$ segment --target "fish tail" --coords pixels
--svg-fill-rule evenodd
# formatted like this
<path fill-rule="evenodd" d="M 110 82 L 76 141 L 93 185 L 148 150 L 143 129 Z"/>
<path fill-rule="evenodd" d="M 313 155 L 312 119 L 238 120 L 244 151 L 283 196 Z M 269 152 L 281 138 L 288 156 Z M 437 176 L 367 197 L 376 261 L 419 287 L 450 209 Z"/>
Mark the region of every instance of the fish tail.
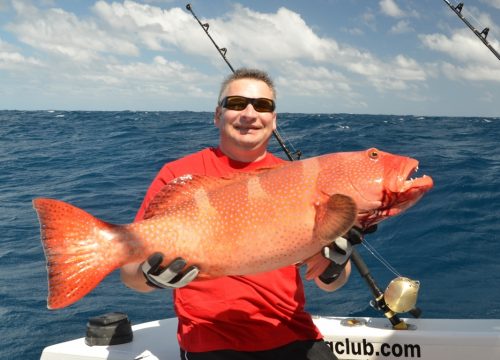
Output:
<path fill-rule="evenodd" d="M 116 251 L 120 247 L 116 240 L 120 237 L 120 226 L 110 224 L 96 218 L 84 211 L 67 203 L 51 199 L 39 198 L 32 201 L 39 218 L 42 243 L 47 262 L 48 282 L 48 289 L 47 308 L 52 309 L 59 309 L 72 304 L 80 299 L 93 289 L 110 273 L 123 264 Z"/>

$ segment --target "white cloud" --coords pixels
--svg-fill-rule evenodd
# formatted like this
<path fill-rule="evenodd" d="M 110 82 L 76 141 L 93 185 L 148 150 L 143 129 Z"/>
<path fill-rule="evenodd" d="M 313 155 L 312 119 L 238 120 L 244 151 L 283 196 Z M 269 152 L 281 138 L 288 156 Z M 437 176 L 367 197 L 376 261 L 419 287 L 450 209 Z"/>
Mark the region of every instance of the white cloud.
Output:
<path fill-rule="evenodd" d="M 497 9 L 500 9 L 500 0 L 479 0 L 483 3 L 485 3 Z"/>
<path fill-rule="evenodd" d="M 383 13 L 388 16 L 397 18 L 406 16 L 405 12 L 398 6 L 394 0 L 381 0 L 379 3 L 380 8 L 382 12 Z"/>
<path fill-rule="evenodd" d="M 399 81 L 397 88 L 405 88 L 408 81 L 421 81 L 425 76 L 422 69 L 409 68 L 408 63 L 403 64 L 395 58 L 388 67 L 383 60 L 379 60 L 370 53 L 346 46 L 341 46 L 332 38 L 318 36 L 299 14 L 282 7 L 275 13 L 263 13 L 236 5 L 233 9 L 222 18 L 206 19 L 210 25 L 210 32 L 220 47 L 228 47 L 228 59 L 239 59 L 238 65 L 254 66 L 272 68 L 280 77 L 281 85 L 289 89 L 300 88 L 304 94 L 328 93 L 340 89 L 353 93 L 346 75 L 340 73 L 348 71 L 362 76 L 380 90 L 393 89 L 396 82 L 393 74 L 404 75 Z M 209 40 L 205 38 L 200 28 L 186 12 L 178 8 L 164 10 L 130 1 L 110 4 L 100 1 L 94 6 L 94 11 L 116 31 L 126 33 L 128 38 L 134 38 L 135 44 L 140 48 L 145 46 L 150 49 L 174 49 L 210 58 L 220 66 L 224 66 Z M 159 70 L 152 78 L 147 75 L 151 65 L 143 66 L 137 63 L 132 65 L 118 64 L 107 68 L 115 71 L 120 70 L 128 74 L 132 73 L 141 74 L 146 79 L 151 79 L 155 76 L 166 79 L 166 69 Z"/>
<path fill-rule="evenodd" d="M 379 91 L 390 91 L 406 89 L 410 87 L 409 83 L 417 83 L 425 81 L 428 76 L 426 70 L 414 60 L 408 57 L 402 55 L 398 55 L 391 61 L 385 62 L 372 57 L 371 56 L 364 61 L 352 62 L 346 66 L 351 71 L 364 77 Z"/>
<path fill-rule="evenodd" d="M 397 97 L 401 95 L 399 92 L 403 90 L 412 90 L 417 91 L 419 85 L 424 83 L 428 76 L 424 68 L 414 60 L 399 54 L 395 59 L 387 63 L 377 61 L 367 64 L 362 63 L 352 64 L 351 69 L 352 71 L 364 76 L 379 92 L 396 92 Z"/>
<path fill-rule="evenodd" d="M 80 19 L 75 15 L 58 8 L 53 8 L 42 11 L 33 6 L 20 2 L 13 2 L 19 19 L 7 25 L 7 29 L 13 33 L 23 42 L 35 48 L 54 54 L 70 58 L 74 61 L 80 61 L 87 62 L 98 58 L 106 53 L 125 55 L 138 55 L 138 50 L 136 46 L 125 39 L 114 36 L 99 28 L 98 24 L 92 19 Z"/>
<path fill-rule="evenodd" d="M 33 66 L 38 67 L 43 66 L 43 63 L 39 60 L 33 57 L 27 57 L 21 54 L 16 47 L 6 42 L 0 38 L 0 69 L 21 70 Z"/>
<path fill-rule="evenodd" d="M 35 48 L 68 57 L 79 62 L 100 61 L 111 74 L 93 74 L 92 69 L 87 70 L 91 77 L 113 84 L 117 70 L 122 72 L 122 76 L 134 71 L 146 80 L 153 81 L 154 76 L 164 80 L 187 69 L 176 69 L 177 63 L 170 60 L 161 67 L 157 63 L 158 57 L 151 65 L 142 60 L 128 65 L 123 58 L 108 59 L 104 56 L 115 55 L 139 56 L 142 48 L 179 56 L 183 52 L 210 58 L 220 66 L 221 62 L 211 43 L 204 36 L 201 29 L 186 11 L 177 7 L 166 10 L 150 5 L 127 0 L 122 3 L 99 1 L 92 8 L 98 18 L 80 18 L 61 9 L 53 8 L 44 11 L 22 3 L 17 6 L 19 20 L 8 27 L 24 42 Z M 276 13 L 262 13 L 237 4 L 222 18 L 208 19 L 211 33 L 221 47 L 228 47 L 228 58 L 239 59 L 240 64 L 248 66 L 266 66 L 278 69 L 284 61 L 294 61 L 304 63 L 316 63 L 315 69 L 329 69 L 328 77 L 341 71 L 348 71 L 363 76 L 378 89 L 392 89 L 395 83 L 399 83 L 398 88 L 404 87 L 408 81 L 421 81 L 423 75 L 405 76 L 396 82 L 394 74 L 407 74 L 410 70 L 415 75 L 418 71 L 408 69 L 408 64 L 402 64 L 397 58 L 391 61 L 377 59 L 373 54 L 352 47 L 339 45 L 335 39 L 318 36 L 299 14 L 285 8 L 278 9 Z M 401 14 L 394 2 L 382 1 L 393 15 Z M 297 80 L 311 88 L 320 82 L 310 79 L 306 82 L 298 75 Z M 403 21 L 394 29 L 399 32 L 410 28 L 408 23 Z M 330 69 L 332 65 L 338 67 L 337 71 Z M 290 77 L 297 76 L 290 72 Z M 148 77 L 149 72 L 155 75 Z"/>
<path fill-rule="evenodd" d="M 279 98 L 298 99 L 299 101 L 294 103 L 294 111 L 304 111 L 301 108 L 307 104 L 314 104 L 314 112 L 327 112 L 334 108 L 344 107 L 357 111 L 362 107 L 366 106 L 363 96 L 353 88 L 353 81 L 342 73 L 321 65 L 306 65 L 297 61 L 283 61 L 279 68 L 274 69 L 276 84 Z"/>
<path fill-rule="evenodd" d="M 142 0 L 143 2 L 148 3 L 156 3 L 161 5 L 165 5 L 176 2 L 174 1 L 176 0 Z"/>
<path fill-rule="evenodd" d="M 348 28 L 343 28 L 342 30 L 347 33 L 352 35 L 359 36 L 364 35 L 364 31 L 361 29 L 357 27 L 352 27 Z"/>
<path fill-rule="evenodd" d="M 452 80 L 485 81 L 500 82 L 500 64 L 498 60 L 482 42 L 477 37 L 467 30 L 463 30 L 452 34 L 451 37 L 441 34 L 420 35 L 420 39 L 425 46 L 433 50 L 446 54 L 452 59 L 459 61 L 457 65 L 443 60 L 440 66 L 441 72 L 447 77 Z M 491 41 L 491 45 L 498 50 L 500 44 L 496 41 Z"/>
<path fill-rule="evenodd" d="M 373 31 L 376 31 L 377 26 L 376 25 L 376 17 L 374 13 L 372 13 L 369 9 L 362 14 L 361 15 L 361 22 L 366 26 Z"/>
<path fill-rule="evenodd" d="M 13 51 L 17 48 L 15 47 L 9 43 L 5 41 L 0 37 L 0 51 Z"/>
<path fill-rule="evenodd" d="M 169 61 L 161 56 L 157 56 L 150 62 L 143 62 L 139 61 L 125 64 L 123 63 L 112 63 L 106 64 L 87 71 L 74 74 L 67 74 L 68 80 L 74 81 L 78 81 L 81 87 L 89 88 L 98 87 L 104 89 L 109 88 L 121 93 L 135 94 L 139 93 L 144 94 L 153 94 L 156 96 L 167 96 L 175 98 L 184 94 L 204 98 L 208 97 L 212 98 L 216 97 L 214 93 L 205 91 L 203 88 L 213 84 L 216 80 L 208 76 L 203 74 L 192 68 L 180 63 Z"/>
<path fill-rule="evenodd" d="M 305 95 L 322 96 L 327 96 L 333 93 L 345 95 L 354 93 L 349 83 L 349 79 L 342 74 L 334 70 L 321 66 L 308 66 L 296 61 L 285 61 L 277 70 L 280 74 L 277 78 L 277 86 L 286 89 L 288 93 Z"/>
<path fill-rule="evenodd" d="M 414 31 L 414 30 L 410 25 L 409 21 L 405 20 L 401 20 L 397 22 L 397 24 L 391 27 L 390 32 L 394 34 L 399 34 L 406 33 Z"/>
<path fill-rule="evenodd" d="M 141 81 L 163 83 L 167 82 L 172 83 L 192 82 L 198 80 L 202 75 L 182 64 L 177 62 L 170 62 L 161 56 L 156 56 L 151 63 L 138 62 L 127 64 L 113 64 L 107 65 L 110 74 L 114 75 L 117 79 L 128 80 L 133 79 Z"/>
<path fill-rule="evenodd" d="M 13 52 L 13 48 L 0 40 L 0 67 L 4 68 L 16 65 L 18 69 L 26 69 L 26 78 L 31 77 L 47 83 L 47 87 L 71 97 L 77 98 L 84 94 L 108 94 L 130 96 L 147 93 L 156 99 L 167 94 L 171 99 L 188 94 L 199 98 L 216 97 L 205 89 L 220 81 L 219 77 L 215 80 L 186 64 L 168 59 L 161 55 L 152 56 L 152 61 L 140 56 L 141 51 L 169 46 L 178 52 L 184 50 L 175 46 L 179 38 L 171 34 L 180 32 L 171 21 L 178 19 L 178 8 L 165 13 L 159 8 L 127 1 L 122 4 L 116 3 L 108 4 L 101 2 L 96 3 L 95 11 L 99 16 L 82 17 L 57 8 L 41 9 L 20 1 L 16 6 L 17 17 L 10 22 L 8 28 L 18 39 L 35 49 L 50 62 L 50 66 L 35 74 L 31 73 L 28 67 L 39 63 L 36 59 Z M 109 16 L 106 22 L 102 20 L 101 16 Z M 185 28 L 184 24 L 178 24 L 180 29 Z M 130 61 L 131 55 L 134 61 Z"/>
<path fill-rule="evenodd" d="M 256 12 L 246 8 L 238 7 L 230 15 L 229 22 L 218 24 L 217 28 L 226 28 L 224 43 L 228 43 L 232 52 L 236 52 L 238 58 L 244 58 L 247 64 L 254 65 L 264 61 L 277 64 L 279 69 L 285 61 L 293 60 L 297 62 L 306 62 L 315 61 L 318 68 L 334 66 L 362 76 L 380 90 L 387 90 L 393 88 L 396 82 L 396 77 L 403 74 L 403 78 L 399 80 L 398 89 L 407 86 L 406 81 L 421 81 L 425 79 L 425 71 L 414 62 L 402 62 L 400 57 L 396 58 L 387 66 L 386 61 L 377 59 L 373 54 L 351 47 L 339 45 L 333 38 L 323 38 L 314 33 L 311 29 L 299 15 L 285 8 L 280 8 L 276 14 L 265 14 Z M 313 80 L 304 82 L 302 78 L 298 77 L 300 83 L 312 89 Z M 290 71 L 288 76 L 295 77 L 297 72 Z M 250 29 L 258 29 L 258 37 L 255 31 Z M 319 86 L 317 91 L 324 91 Z"/>
<path fill-rule="evenodd" d="M 427 76 L 426 72 L 422 66 L 415 60 L 411 58 L 401 55 L 397 55 L 390 67 L 394 69 L 394 76 L 401 80 L 416 81 L 422 81 L 426 80 Z"/>
<path fill-rule="evenodd" d="M 26 66 L 43 66 L 42 62 L 32 57 L 27 57 L 17 52 L 9 52 L 0 50 L 0 69 L 22 70 L 26 68 Z"/>
<path fill-rule="evenodd" d="M 485 81 L 500 82 L 500 67 L 494 68 L 494 69 L 482 66 L 475 64 L 471 64 L 460 66 L 446 62 L 442 63 L 442 71 L 449 79 L 456 80 L 479 81 Z"/>
<path fill-rule="evenodd" d="M 43 54 L 47 53 L 52 69 L 57 69 L 57 74 L 50 74 L 47 69 L 42 76 L 53 79 L 64 88 L 78 82 L 78 91 L 95 88 L 102 92 L 143 93 L 174 96 L 188 94 L 202 98 L 213 96 L 214 85 L 220 81 L 220 72 L 212 79 L 185 59 L 197 54 L 206 67 L 207 59 L 222 69 L 225 65 L 199 26 L 185 10 L 177 7 L 164 10 L 157 6 L 126 0 L 122 2 L 96 1 L 89 16 L 79 16 L 58 8 L 40 9 L 19 1 L 16 6 L 17 17 L 7 27 L 17 38 Z M 308 23 L 297 13 L 283 7 L 272 13 L 259 12 L 237 4 L 220 17 L 203 20 L 209 22 L 211 34 L 220 46 L 228 48 L 228 57 L 235 66 L 254 66 L 272 70 L 281 91 L 294 95 L 319 95 L 328 98 L 342 99 L 345 104 L 360 104 L 361 93 L 372 87 L 381 92 L 419 89 L 429 76 L 427 67 L 420 65 L 410 57 L 402 55 L 379 57 L 369 51 L 342 44 L 332 37 L 318 35 Z M 11 49 L 3 61 L 32 66 L 38 60 Z M 410 31 L 411 27 L 405 19 L 394 26 L 394 32 Z"/>
<path fill-rule="evenodd" d="M 499 66 L 499 62 L 486 46 L 471 32 L 467 30 L 456 32 L 449 37 L 443 34 L 436 34 L 420 35 L 419 38 L 426 47 L 446 54 L 452 58 L 456 59 L 464 63 L 472 63 L 481 64 L 485 66 L 495 68 Z M 499 44 L 497 41 L 490 41 L 491 45 L 495 48 L 498 48 Z"/>
<path fill-rule="evenodd" d="M 234 56 L 252 62 L 259 61 L 275 61 L 295 59 L 307 59 L 317 61 L 330 61 L 329 57 L 338 51 L 339 47 L 336 41 L 332 39 L 319 37 L 305 22 L 299 14 L 285 8 L 281 8 L 275 13 L 262 13 L 241 6 L 237 4 L 224 20 L 215 19 L 209 22 L 214 24 L 213 32 L 222 45 L 228 48 Z"/>
<path fill-rule="evenodd" d="M 194 34 L 199 35 L 201 31 L 186 12 L 179 8 L 173 8 L 169 10 L 164 10 L 158 7 L 131 1 L 125 1 L 121 3 L 114 2 L 110 4 L 104 1 L 97 1 L 93 8 L 94 12 L 99 16 L 101 20 L 111 26 L 114 32 L 120 32 L 136 42 L 137 46 L 145 46 L 149 49 L 160 51 L 171 45 L 177 46 L 182 49 L 194 50 L 202 43 L 191 39 L 202 38 Z"/>
<path fill-rule="evenodd" d="M 262 13 L 236 4 L 233 9 L 221 19 L 208 19 L 210 32 L 220 46 L 228 48 L 228 57 L 240 59 L 241 64 L 249 66 L 258 66 L 266 62 L 270 66 L 289 60 L 325 63 L 333 63 L 345 68 L 350 68 L 350 63 L 362 63 L 374 61 L 372 55 L 347 46 L 340 46 L 333 38 L 319 37 L 299 14 L 282 7 L 275 13 Z M 127 33 L 127 37 L 135 37 L 137 47 L 145 46 L 151 49 L 161 49 L 171 47 L 220 61 L 211 43 L 203 35 L 200 28 L 186 12 L 178 8 L 165 10 L 131 1 L 109 4 L 100 0 L 94 7 L 95 12 L 114 29 Z"/>

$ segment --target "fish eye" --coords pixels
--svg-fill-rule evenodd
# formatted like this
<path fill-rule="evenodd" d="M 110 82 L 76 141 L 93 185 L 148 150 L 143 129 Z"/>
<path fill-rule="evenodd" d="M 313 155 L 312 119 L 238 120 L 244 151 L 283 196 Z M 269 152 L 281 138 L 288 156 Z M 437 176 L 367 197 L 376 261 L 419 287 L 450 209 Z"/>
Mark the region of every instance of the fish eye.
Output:
<path fill-rule="evenodd" d="M 371 149 L 368 152 L 368 156 L 371 157 L 369 158 L 374 160 L 378 159 L 379 155 L 379 151 L 376 149 Z"/>

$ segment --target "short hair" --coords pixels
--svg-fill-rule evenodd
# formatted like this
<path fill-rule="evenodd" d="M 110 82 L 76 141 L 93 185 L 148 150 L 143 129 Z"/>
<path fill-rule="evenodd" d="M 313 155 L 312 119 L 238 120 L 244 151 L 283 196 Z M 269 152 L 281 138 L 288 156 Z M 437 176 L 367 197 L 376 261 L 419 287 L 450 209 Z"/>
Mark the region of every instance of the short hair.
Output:
<path fill-rule="evenodd" d="M 262 81 L 268 85 L 272 92 L 274 101 L 276 98 L 276 92 L 273 80 L 271 78 L 267 72 L 261 70 L 249 68 L 239 68 L 227 77 L 225 79 L 221 85 L 218 100 L 218 104 L 222 100 L 221 97 L 223 93 L 227 88 L 231 82 L 241 79 L 252 79 Z"/>

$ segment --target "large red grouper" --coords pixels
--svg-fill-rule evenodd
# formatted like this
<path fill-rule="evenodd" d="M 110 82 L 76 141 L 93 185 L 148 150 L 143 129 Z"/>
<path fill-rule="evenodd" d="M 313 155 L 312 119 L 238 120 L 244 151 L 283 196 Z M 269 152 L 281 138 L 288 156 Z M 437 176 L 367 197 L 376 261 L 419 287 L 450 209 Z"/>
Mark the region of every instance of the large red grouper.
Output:
<path fill-rule="evenodd" d="M 142 262 L 155 252 L 163 252 L 166 265 L 176 257 L 183 257 L 189 265 L 197 265 L 201 271 L 195 281 L 228 275 L 242 275 L 268 271 L 316 258 L 323 247 L 345 233 L 354 225 L 364 228 L 404 211 L 418 201 L 433 185 L 431 177 L 409 178 L 418 168 L 418 162 L 411 158 L 390 154 L 373 148 L 366 151 L 334 153 L 285 164 L 251 173 L 239 173 L 227 178 L 185 175 L 167 184 L 152 201 L 146 212 L 145 220 L 126 225 L 116 225 L 99 220 L 81 209 L 58 200 L 39 198 L 32 200 L 40 221 L 41 238 L 47 262 L 48 280 L 48 309 L 63 308 L 79 300 L 94 288 L 110 273 L 126 264 Z"/>

